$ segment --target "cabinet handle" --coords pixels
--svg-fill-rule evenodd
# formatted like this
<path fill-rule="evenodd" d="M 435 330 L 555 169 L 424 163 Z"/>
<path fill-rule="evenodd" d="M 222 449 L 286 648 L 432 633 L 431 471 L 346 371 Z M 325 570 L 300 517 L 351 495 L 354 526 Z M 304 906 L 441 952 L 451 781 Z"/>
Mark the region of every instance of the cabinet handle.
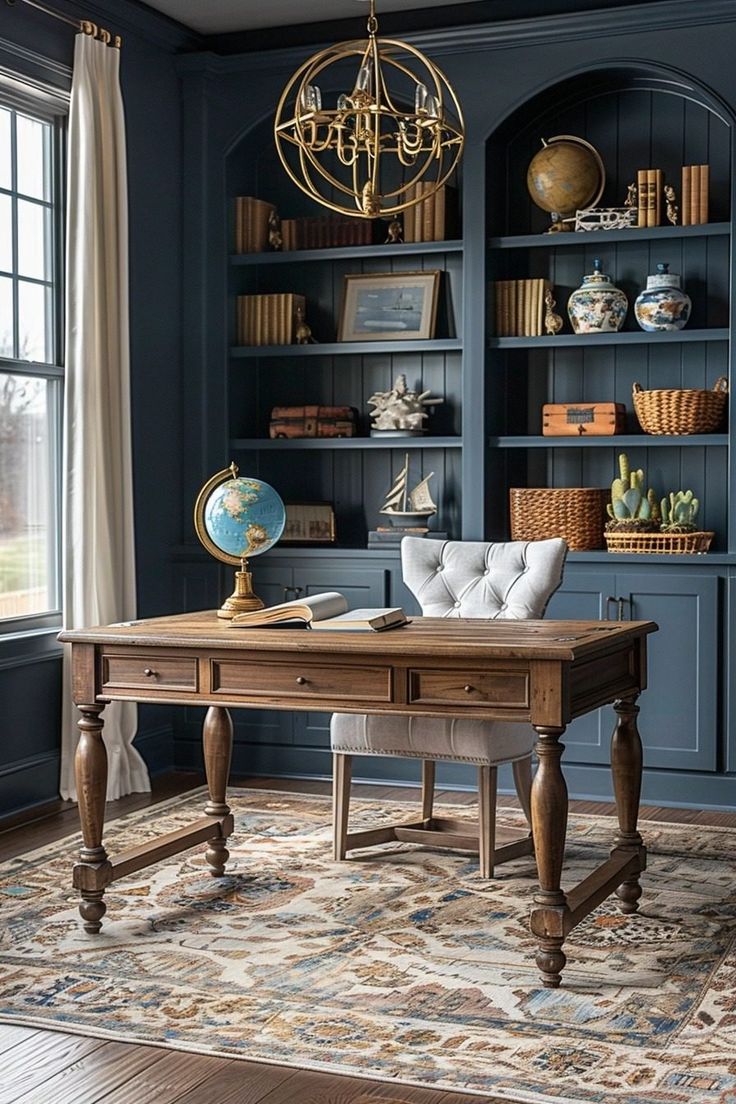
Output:
<path fill-rule="evenodd" d="M 293 599 L 297 599 L 303 591 L 303 587 L 291 586 L 284 586 L 284 601 L 293 600 L 289 597 L 293 592 Z"/>
<path fill-rule="evenodd" d="M 610 603 L 617 603 L 617 598 L 613 596 L 609 596 L 605 599 L 606 605 L 606 620 L 611 620 L 610 613 Z"/>
<path fill-rule="evenodd" d="M 296 683 L 301 686 L 301 685 L 305 685 L 307 683 L 307 679 L 303 676 L 298 676 L 296 679 Z"/>
<path fill-rule="evenodd" d="M 617 599 L 617 620 L 620 622 L 624 620 L 624 606 L 625 600 L 622 596 Z"/>

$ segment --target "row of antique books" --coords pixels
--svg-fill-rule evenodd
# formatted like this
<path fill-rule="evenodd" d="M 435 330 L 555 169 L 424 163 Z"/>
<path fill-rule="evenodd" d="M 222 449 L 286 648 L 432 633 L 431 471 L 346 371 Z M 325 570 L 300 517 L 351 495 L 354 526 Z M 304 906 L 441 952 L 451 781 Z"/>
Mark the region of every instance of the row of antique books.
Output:
<path fill-rule="evenodd" d="M 681 225 L 695 225 L 707 223 L 709 219 L 709 164 L 682 166 L 680 203 Z M 662 169 L 643 169 L 637 171 L 638 227 L 652 227 L 661 225 L 665 200 L 664 193 L 664 175 Z"/>
<path fill-rule="evenodd" d="M 426 193 L 426 197 L 421 199 L 403 212 L 403 241 L 411 243 L 446 240 L 457 234 L 457 189 L 448 185 L 443 185 L 436 191 L 430 195 L 431 183 L 419 182 L 408 190 L 408 197 L 422 196 Z"/>
<path fill-rule="evenodd" d="M 369 245 L 373 243 L 374 227 L 373 221 L 369 219 L 332 216 L 312 216 L 286 219 L 281 219 L 282 250 L 298 250 L 331 247 Z"/>
<path fill-rule="evenodd" d="M 494 299 L 495 332 L 497 336 L 541 336 L 544 332 L 545 296 L 547 290 L 551 288 L 550 281 L 540 278 L 494 281 Z"/>
<path fill-rule="evenodd" d="M 682 225 L 695 225 L 707 223 L 709 219 L 709 164 L 682 166 L 682 191 L 681 195 Z"/>
<path fill-rule="evenodd" d="M 275 293 L 271 294 L 241 295 L 237 297 L 237 344 L 254 346 L 277 345 L 291 345 L 296 339 L 296 328 L 305 311 L 305 296 L 293 293 Z"/>

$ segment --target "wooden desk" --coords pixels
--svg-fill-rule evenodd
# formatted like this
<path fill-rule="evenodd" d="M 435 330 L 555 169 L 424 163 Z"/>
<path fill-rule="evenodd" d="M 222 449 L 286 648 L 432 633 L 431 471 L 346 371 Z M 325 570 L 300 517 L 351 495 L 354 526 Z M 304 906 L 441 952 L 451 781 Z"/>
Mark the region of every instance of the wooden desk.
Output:
<path fill-rule="evenodd" d="M 532 789 L 532 824 L 539 883 L 530 922 L 539 947 L 537 961 L 545 986 L 558 987 L 566 959 L 561 947 L 569 931 L 615 889 L 624 912 L 636 912 L 641 891 L 638 878 L 645 867 L 645 849 L 637 828 L 642 762 L 635 701 L 646 684 L 646 638 L 657 626 L 650 622 L 493 621 L 417 618 L 409 626 L 383 634 L 232 628 L 211 611 L 62 633 L 60 639 L 72 643 L 74 700 L 80 711 L 80 738 L 75 761 L 83 844 L 72 878 L 81 895 L 80 910 L 86 932 L 98 933 L 105 912 L 104 889 L 117 879 L 207 840 L 207 860 L 214 877 L 224 874 L 233 819 L 225 797 L 232 747 L 230 708 L 246 707 L 482 718 L 531 723 L 536 730 L 539 765 Z M 102 712 L 111 700 L 209 706 L 203 729 L 204 758 L 209 796 L 203 817 L 188 827 L 110 858 L 102 845 L 107 771 Z M 619 825 L 609 860 L 567 893 L 561 887 L 568 805 L 567 789 L 561 769 L 562 735 L 569 720 L 610 702 L 617 716 L 611 744 L 611 762 Z"/>

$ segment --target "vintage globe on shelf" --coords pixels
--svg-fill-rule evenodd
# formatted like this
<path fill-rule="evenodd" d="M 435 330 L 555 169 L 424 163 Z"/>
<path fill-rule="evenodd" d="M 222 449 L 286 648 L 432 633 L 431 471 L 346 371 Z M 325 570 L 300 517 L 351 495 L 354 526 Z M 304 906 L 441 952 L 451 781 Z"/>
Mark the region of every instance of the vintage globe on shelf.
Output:
<path fill-rule="evenodd" d="M 279 540 L 284 530 L 286 515 L 284 503 L 273 487 L 259 479 L 239 476 L 237 466 L 233 462 L 229 467 L 213 475 L 200 490 L 195 504 L 194 522 L 197 535 L 206 550 L 217 559 L 240 568 L 235 573 L 235 590 L 218 611 L 218 617 L 230 619 L 238 613 L 263 608 L 264 604 L 253 592 L 251 575 L 247 562 L 249 558 L 267 551 Z"/>
<path fill-rule="evenodd" d="M 569 135 L 559 135 L 548 139 L 542 139 L 542 148 L 532 159 L 527 170 L 527 188 L 534 203 L 543 210 L 551 214 L 553 219 L 553 229 L 561 229 L 563 220 L 574 217 L 576 211 L 596 205 L 602 196 L 605 185 L 605 170 L 601 157 L 592 145 L 583 139 Z"/>

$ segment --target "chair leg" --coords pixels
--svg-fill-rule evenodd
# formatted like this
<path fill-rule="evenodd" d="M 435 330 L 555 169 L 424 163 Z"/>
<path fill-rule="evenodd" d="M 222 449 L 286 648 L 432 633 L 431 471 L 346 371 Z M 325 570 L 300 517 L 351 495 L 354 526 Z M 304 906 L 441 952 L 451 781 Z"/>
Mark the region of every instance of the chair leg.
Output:
<path fill-rule="evenodd" d="M 479 814 L 479 872 L 481 878 L 488 879 L 493 877 L 494 869 L 495 835 L 497 785 L 497 767 L 484 765 L 478 768 Z"/>
<path fill-rule="evenodd" d="M 531 799 L 532 777 L 532 761 L 530 755 L 523 759 L 514 761 L 512 765 L 515 786 L 520 803 L 530 828 L 531 828 Z"/>
<path fill-rule="evenodd" d="M 352 767 L 352 755 L 333 753 L 333 857 L 335 861 L 344 861 L 346 856 L 346 844 L 348 829 L 350 794 Z"/>
<path fill-rule="evenodd" d="M 422 818 L 426 825 L 431 820 L 433 813 L 434 792 L 435 786 L 436 764 L 434 760 L 422 760 Z"/>

